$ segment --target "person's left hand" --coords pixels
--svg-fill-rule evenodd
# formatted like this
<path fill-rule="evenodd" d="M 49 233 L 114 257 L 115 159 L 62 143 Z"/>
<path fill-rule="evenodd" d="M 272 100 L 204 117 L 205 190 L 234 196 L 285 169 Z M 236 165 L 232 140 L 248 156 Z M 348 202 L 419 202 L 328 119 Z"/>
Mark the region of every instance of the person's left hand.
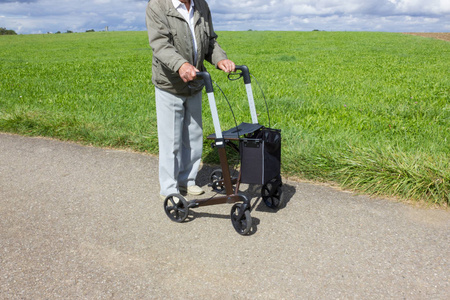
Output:
<path fill-rule="evenodd" d="M 219 61 L 217 65 L 219 69 L 220 69 L 227 73 L 230 73 L 235 71 L 235 63 L 228 59 L 224 59 L 224 60 Z"/>

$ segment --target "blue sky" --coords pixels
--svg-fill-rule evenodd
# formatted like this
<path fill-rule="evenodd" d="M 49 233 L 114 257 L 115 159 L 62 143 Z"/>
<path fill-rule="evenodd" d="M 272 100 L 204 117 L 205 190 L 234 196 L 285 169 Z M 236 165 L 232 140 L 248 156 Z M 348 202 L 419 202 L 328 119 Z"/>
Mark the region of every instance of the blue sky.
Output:
<path fill-rule="evenodd" d="M 379 31 L 402 32 L 450 32 L 450 0 L 262 0 L 207 0 L 212 11 L 214 26 L 217 31 L 230 30 L 291 30 L 310 31 L 315 29 L 330 31 Z M 137 31 L 146 30 L 144 16 L 147 0 L 18 0 L 0 0 L 0 27 L 14 30 L 21 34 L 41 33 L 71 30 L 75 32 L 83 32 L 90 29 L 97 31 L 104 30 L 107 25 L 111 31 Z"/>

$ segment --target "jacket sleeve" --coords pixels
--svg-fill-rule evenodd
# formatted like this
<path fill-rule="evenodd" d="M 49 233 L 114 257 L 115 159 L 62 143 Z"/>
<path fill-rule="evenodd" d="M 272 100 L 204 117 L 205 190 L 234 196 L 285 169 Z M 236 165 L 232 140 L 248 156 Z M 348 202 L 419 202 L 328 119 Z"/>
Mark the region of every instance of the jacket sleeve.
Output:
<path fill-rule="evenodd" d="M 173 37 L 168 28 L 167 20 L 164 12 L 159 6 L 157 1 L 150 1 L 147 6 L 146 11 L 146 23 L 148 34 L 150 47 L 152 48 L 154 57 L 167 68 L 176 73 L 182 65 L 188 61 L 184 59 L 172 43 Z"/>
<path fill-rule="evenodd" d="M 208 20 L 210 36 L 209 37 L 209 47 L 208 52 L 205 58 L 208 62 L 212 64 L 217 68 L 217 66 L 218 62 L 227 58 L 226 52 L 221 48 L 217 41 L 217 35 L 214 31 L 211 14 L 209 8 L 210 7 L 207 7 L 208 13 Z"/>

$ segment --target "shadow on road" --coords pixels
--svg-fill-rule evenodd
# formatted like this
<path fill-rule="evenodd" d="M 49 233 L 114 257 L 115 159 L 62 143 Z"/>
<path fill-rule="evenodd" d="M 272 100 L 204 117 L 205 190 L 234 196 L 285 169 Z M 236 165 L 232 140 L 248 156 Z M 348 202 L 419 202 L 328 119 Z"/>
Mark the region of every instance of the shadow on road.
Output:
<path fill-rule="evenodd" d="M 262 185 L 254 184 L 240 184 L 240 192 L 253 201 L 252 210 L 254 210 L 271 213 L 275 213 L 279 210 L 285 208 L 296 193 L 296 189 L 295 186 L 283 183 L 281 190 L 280 202 L 279 206 L 275 209 L 266 206 L 262 198 Z M 210 177 L 211 177 L 212 172 L 221 168 L 219 166 L 203 165 L 198 174 L 197 179 L 197 184 L 206 187 L 206 191 L 209 189 L 208 185 L 211 181 Z M 231 176 L 238 176 L 239 170 L 229 168 Z"/>

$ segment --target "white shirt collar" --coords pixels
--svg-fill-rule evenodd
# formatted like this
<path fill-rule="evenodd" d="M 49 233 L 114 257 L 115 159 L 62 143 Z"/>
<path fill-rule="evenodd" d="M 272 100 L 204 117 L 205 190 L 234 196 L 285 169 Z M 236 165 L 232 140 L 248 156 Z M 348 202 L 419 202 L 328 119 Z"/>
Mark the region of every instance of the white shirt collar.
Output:
<path fill-rule="evenodd" d="M 178 9 L 179 6 L 183 4 L 183 3 L 178 0 L 172 0 L 172 3 L 175 8 Z M 194 2 L 195 1 L 191 0 L 190 3 L 191 8 L 195 7 L 194 6 Z"/>

